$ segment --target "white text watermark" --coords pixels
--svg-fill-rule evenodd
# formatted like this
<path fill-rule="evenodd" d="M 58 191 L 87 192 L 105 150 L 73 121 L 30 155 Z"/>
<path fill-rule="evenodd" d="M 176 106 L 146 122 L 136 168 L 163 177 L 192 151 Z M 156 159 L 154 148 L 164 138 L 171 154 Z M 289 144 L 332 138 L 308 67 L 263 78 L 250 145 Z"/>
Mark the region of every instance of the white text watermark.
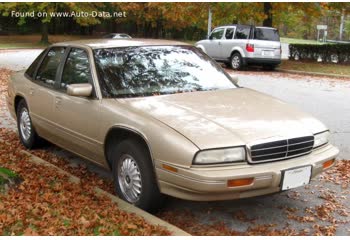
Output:
<path fill-rule="evenodd" d="M 79 18 L 93 18 L 97 17 L 102 18 L 124 18 L 126 17 L 126 13 L 125 11 L 113 12 L 112 13 L 103 11 L 80 11 L 58 12 L 53 12 L 37 11 L 19 12 L 15 11 L 11 11 L 11 17 L 22 18 L 20 17 L 45 18 L 49 17 L 53 18 L 57 17 L 62 18 L 72 18 L 70 17 Z"/>

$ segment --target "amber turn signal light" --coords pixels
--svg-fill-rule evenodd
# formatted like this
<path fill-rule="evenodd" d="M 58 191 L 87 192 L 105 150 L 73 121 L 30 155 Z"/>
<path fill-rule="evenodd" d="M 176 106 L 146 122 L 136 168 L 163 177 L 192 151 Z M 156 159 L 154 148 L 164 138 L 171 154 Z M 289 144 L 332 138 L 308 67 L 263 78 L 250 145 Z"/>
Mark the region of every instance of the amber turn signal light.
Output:
<path fill-rule="evenodd" d="M 227 182 L 227 186 L 230 187 L 237 187 L 250 185 L 254 182 L 254 178 L 245 178 L 241 179 L 237 179 L 229 180 Z"/>
<path fill-rule="evenodd" d="M 330 168 L 328 167 L 332 166 L 335 161 L 334 159 L 330 160 L 329 160 L 323 163 L 323 169 Z"/>
<path fill-rule="evenodd" d="M 163 169 L 165 169 L 172 172 L 177 172 L 178 171 L 177 168 L 175 168 L 171 166 L 164 164 L 162 164 Z"/>

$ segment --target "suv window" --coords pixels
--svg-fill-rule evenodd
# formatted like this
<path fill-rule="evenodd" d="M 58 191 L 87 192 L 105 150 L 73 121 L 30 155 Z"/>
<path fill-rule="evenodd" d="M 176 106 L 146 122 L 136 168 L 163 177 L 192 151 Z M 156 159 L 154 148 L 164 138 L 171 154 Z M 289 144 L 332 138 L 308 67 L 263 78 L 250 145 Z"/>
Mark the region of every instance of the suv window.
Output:
<path fill-rule="evenodd" d="M 65 47 L 54 47 L 49 50 L 47 54 L 43 60 L 42 64 L 41 64 L 37 74 L 36 79 L 37 80 L 45 84 L 46 85 L 53 87 L 55 82 L 56 74 L 58 67 L 59 66 L 65 51 Z"/>
<path fill-rule="evenodd" d="M 223 35 L 225 29 L 223 28 L 218 29 L 213 30 L 213 33 L 212 31 L 210 38 L 213 39 L 221 39 Z"/>
<path fill-rule="evenodd" d="M 250 26 L 237 26 L 236 30 L 235 39 L 247 39 L 249 38 L 250 30 Z"/>
<path fill-rule="evenodd" d="M 234 28 L 227 28 L 225 34 L 225 39 L 232 39 L 233 38 Z"/>
<path fill-rule="evenodd" d="M 89 62 L 87 53 L 84 50 L 76 48 L 72 48 L 72 49 L 69 54 L 64 67 L 60 86 L 61 89 L 66 89 L 68 84 L 87 83 L 92 82 L 92 78 L 91 75 Z"/>
<path fill-rule="evenodd" d="M 260 40 L 275 41 L 280 41 L 280 39 L 279 34 L 277 29 L 267 28 L 255 28 L 254 35 L 254 39 Z"/>

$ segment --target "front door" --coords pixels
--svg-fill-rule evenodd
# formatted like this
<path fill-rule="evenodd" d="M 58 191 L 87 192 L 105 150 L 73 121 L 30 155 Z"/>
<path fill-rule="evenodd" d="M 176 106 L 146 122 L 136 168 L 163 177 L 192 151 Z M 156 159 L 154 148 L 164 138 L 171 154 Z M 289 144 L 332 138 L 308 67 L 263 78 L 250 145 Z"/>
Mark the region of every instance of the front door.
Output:
<path fill-rule="evenodd" d="M 59 129 L 59 144 L 70 150 L 83 156 L 93 161 L 97 161 L 103 154 L 103 143 L 101 143 L 96 140 L 99 132 L 100 110 L 100 100 L 97 100 L 94 89 L 91 97 L 81 97 L 71 96 L 66 93 L 67 86 L 71 84 L 85 83 L 89 83 L 93 85 L 93 81 L 89 61 L 88 54 L 84 49 L 76 48 L 70 48 L 67 58 L 62 70 L 61 80 L 57 86 L 58 90 L 56 93 L 55 100 L 54 117 Z"/>
<path fill-rule="evenodd" d="M 224 34 L 225 28 L 216 28 L 218 29 L 214 29 L 210 35 L 210 36 L 205 47 L 206 53 L 211 57 L 215 59 L 220 59 L 222 58 L 221 53 L 221 49 L 222 39 Z"/>

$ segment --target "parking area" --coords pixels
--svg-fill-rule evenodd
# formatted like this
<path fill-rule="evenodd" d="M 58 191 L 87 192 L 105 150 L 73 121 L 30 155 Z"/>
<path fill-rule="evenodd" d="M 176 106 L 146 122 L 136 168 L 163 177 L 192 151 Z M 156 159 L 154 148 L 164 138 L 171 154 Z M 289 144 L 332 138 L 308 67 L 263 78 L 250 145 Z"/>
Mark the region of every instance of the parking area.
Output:
<path fill-rule="evenodd" d="M 157 216 L 195 235 L 299 235 L 350 235 L 350 227 L 349 174 L 350 168 L 349 161 L 339 161 L 337 167 L 313 181 L 309 186 L 273 195 L 241 200 L 213 202 L 194 202 L 181 200 L 169 197 L 164 206 Z M 240 72 L 234 72 L 227 69 L 229 74 L 238 75 L 240 86 L 247 87 L 269 94 L 312 114 L 326 124 L 332 132 L 332 142 L 340 148 L 339 160 L 350 159 L 350 79 L 340 79 L 302 75 L 289 74 L 278 72 L 264 72 L 258 69 L 252 69 Z M 15 71 L 25 69 L 40 52 L 41 50 L 0 51 L 0 68 L 7 68 Z M 66 159 L 71 166 L 79 166 L 83 160 L 61 149 L 50 146 L 47 150 Z M 0 114 L 1 118 L 0 127 L 15 129 L 14 122 L 10 119 L 6 108 L 2 105 Z M 110 178 L 110 174 L 106 171 L 88 163 L 89 170 L 97 173 L 103 178 Z M 1 91 L 2 95 L 7 91 Z"/>

